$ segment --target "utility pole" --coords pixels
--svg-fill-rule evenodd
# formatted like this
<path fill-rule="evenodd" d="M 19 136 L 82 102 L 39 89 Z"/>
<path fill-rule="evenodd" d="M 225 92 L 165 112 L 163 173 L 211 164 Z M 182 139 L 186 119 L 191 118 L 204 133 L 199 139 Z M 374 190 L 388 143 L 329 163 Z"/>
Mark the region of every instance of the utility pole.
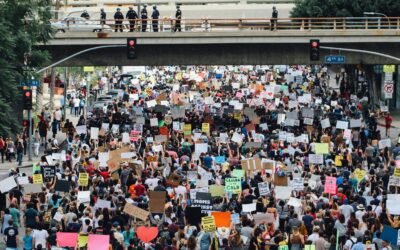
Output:
<path fill-rule="evenodd" d="M 54 107 L 54 96 L 55 80 L 55 70 L 53 66 L 51 69 L 51 73 L 50 90 L 50 111 L 51 113 Z"/>
<path fill-rule="evenodd" d="M 68 67 L 65 67 L 65 72 L 64 93 L 63 92 L 64 96 L 63 111 L 64 111 L 63 114 L 63 118 L 64 122 L 66 120 L 67 104 L 67 92 L 69 84 L 69 76 Z"/>

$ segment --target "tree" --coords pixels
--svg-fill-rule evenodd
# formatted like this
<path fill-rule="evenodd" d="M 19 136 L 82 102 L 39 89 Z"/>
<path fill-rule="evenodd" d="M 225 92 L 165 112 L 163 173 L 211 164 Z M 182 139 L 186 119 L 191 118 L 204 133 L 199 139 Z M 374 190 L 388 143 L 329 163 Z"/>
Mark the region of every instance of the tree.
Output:
<path fill-rule="evenodd" d="M 0 135 L 7 136 L 14 135 L 20 131 L 22 123 L 21 92 L 18 83 L 32 76 L 38 79 L 38 76 L 33 73 L 33 69 L 40 67 L 48 62 L 50 58 L 49 53 L 40 49 L 36 45 L 40 43 L 45 43 L 52 38 L 52 30 L 50 24 L 51 14 L 50 12 L 51 0 L 3 0 L 0 3 L 0 51 L 1 56 L 0 59 L 0 115 L 1 119 L 0 126 Z"/>
<path fill-rule="evenodd" d="M 298 0 L 295 5 L 295 6 L 291 12 L 291 17 L 295 18 L 296 17 L 360 17 L 364 16 L 363 12 L 377 12 L 385 14 L 388 16 L 393 16 L 397 17 L 400 12 L 400 1 L 396 0 L 350 0 L 352 1 L 344 0 Z"/>

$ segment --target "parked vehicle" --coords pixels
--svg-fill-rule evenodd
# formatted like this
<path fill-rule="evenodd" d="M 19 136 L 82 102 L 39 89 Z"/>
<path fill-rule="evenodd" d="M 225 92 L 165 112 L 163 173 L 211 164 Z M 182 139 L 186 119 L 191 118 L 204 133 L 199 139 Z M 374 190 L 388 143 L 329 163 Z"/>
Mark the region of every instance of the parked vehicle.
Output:
<path fill-rule="evenodd" d="M 82 32 L 95 32 L 108 31 L 112 31 L 112 30 L 111 26 L 107 25 L 101 25 L 92 21 L 79 17 L 67 17 L 63 19 L 63 20 L 51 23 L 52 28 L 62 32 L 70 31 L 77 32 L 75 31 Z"/>

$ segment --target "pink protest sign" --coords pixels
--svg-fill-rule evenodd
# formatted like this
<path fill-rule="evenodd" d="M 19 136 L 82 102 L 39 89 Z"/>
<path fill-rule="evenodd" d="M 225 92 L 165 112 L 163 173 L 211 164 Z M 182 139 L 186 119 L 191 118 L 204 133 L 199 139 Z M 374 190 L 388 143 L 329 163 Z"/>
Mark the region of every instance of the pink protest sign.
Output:
<path fill-rule="evenodd" d="M 336 179 L 335 177 L 331 177 L 327 176 L 325 181 L 324 192 L 330 194 L 336 194 Z"/>
<path fill-rule="evenodd" d="M 243 97 L 243 94 L 241 92 L 237 92 L 236 95 L 236 97 L 241 98 Z"/>
<path fill-rule="evenodd" d="M 58 232 L 56 235 L 57 243 L 58 247 L 70 247 L 74 248 L 77 246 L 78 234 L 79 233 L 68 233 Z"/>
<path fill-rule="evenodd" d="M 130 138 L 131 142 L 135 142 L 139 140 L 140 134 L 140 133 L 141 132 L 132 130 L 130 133 Z"/>
<path fill-rule="evenodd" d="M 109 235 L 95 235 L 91 234 L 88 238 L 88 250 L 109 250 Z"/>

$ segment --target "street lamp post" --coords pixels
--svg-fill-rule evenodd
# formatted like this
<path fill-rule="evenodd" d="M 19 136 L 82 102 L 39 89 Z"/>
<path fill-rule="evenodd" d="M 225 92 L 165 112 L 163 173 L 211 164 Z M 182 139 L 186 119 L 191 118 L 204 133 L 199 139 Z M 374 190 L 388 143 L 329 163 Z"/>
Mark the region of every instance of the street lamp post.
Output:
<path fill-rule="evenodd" d="M 386 14 L 377 12 L 363 12 L 364 15 L 374 15 L 381 16 L 385 17 L 388 21 L 388 26 L 390 30 L 391 27 L 390 20 L 388 16 Z M 381 18 L 380 20 L 379 18 L 379 30 L 380 28 Z"/>

